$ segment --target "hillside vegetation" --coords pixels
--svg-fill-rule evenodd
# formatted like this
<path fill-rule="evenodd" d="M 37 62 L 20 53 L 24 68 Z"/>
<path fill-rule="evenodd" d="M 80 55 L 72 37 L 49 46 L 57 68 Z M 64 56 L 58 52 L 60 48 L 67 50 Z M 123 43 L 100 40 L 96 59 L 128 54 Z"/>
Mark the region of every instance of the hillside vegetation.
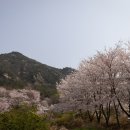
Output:
<path fill-rule="evenodd" d="M 99 52 L 91 58 L 85 59 L 80 63 L 78 70 L 72 73 L 73 69 L 67 68 L 62 69 L 58 69 L 44 65 L 38 62 L 28 58 L 19 53 L 15 52 L 8 54 L 0 56 L 1 57 L 7 56 L 8 58 L 1 59 L 1 82 L 1 86 L 5 86 L 6 89 L 1 87 L 0 100 L 0 129 L 3 130 L 67 130 L 130 130 L 130 125 L 129 121 L 130 117 L 130 45 L 125 47 L 117 45 L 113 48 L 106 50 L 106 48 L 103 52 Z M 57 85 L 55 84 L 61 79 L 59 78 L 64 78 Z M 37 91 L 30 89 L 35 89 L 40 90 L 41 94 Z M 13 65 L 11 61 L 15 62 Z M 28 88 L 26 89 L 20 89 L 22 88 Z M 43 98 L 40 98 L 42 94 Z M 44 98 L 48 96 L 50 98 Z M 56 100 L 57 97 L 60 100 Z M 69 75 L 65 77 L 68 73 Z"/>
<path fill-rule="evenodd" d="M 50 97 L 55 95 L 56 94 L 56 90 L 55 85 L 56 87 L 56 82 L 59 82 L 61 78 L 63 78 L 70 73 L 75 70 L 67 67 L 62 69 L 55 68 L 41 63 L 29 58 L 18 52 L 10 52 L 12 53 L 2 54 L 0 56 L 0 85 L 9 89 L 16 88 L 14 89 L 23 88 L 30 88 L 35 89 L 40 91 L 42 96 L 46 97 Z"/>

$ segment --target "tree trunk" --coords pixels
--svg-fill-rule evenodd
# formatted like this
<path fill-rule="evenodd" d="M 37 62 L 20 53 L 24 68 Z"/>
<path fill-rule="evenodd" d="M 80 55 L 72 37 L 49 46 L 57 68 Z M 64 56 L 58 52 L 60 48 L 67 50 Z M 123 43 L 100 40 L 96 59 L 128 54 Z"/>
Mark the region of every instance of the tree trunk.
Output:
<path fill-rule="evenodd" d="M 115 112 L 116 116 L 117 126 L 120 127 L 119 114 L 118 107 L 113 100 Z"/>
<path fill-rule="evenodd" d="M 97 123 L 100 123 L 102 113 L 101 106 L 101 104 L 98 111 L 97 110 L 95 111 L 97 120 Z"/>
<path fill-rule="evenodd" d="M 121 109 L 126 115 L 127 116 L 129 116 L 129 114 L 124 108 L 121 103 L 119 99 L 117 97 L 117 100 Z"/>
<path fill-rule="evenodd" d="M 90 122 L 92 122 L 94 118 L 95 113 L 94 111 L 91 115 L 91 113 L 88 109 L 87 114 Z"/>
<path fill-rule="evenodd" d="M 106 124 L 107 128 L 109 125 L 110 113 L 110 103 L 107 103 L 106 109 L 104 110 L 103 104 L 102 107 L 102 112 L 105 119 Z"/>

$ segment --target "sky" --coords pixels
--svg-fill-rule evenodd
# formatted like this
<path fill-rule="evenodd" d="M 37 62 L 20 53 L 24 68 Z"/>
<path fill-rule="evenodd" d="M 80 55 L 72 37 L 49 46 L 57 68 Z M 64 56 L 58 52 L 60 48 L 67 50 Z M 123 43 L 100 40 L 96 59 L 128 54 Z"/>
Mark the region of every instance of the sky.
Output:
<path fill-rule="evenodd" d="M 130 0 L 0 0 L 0 53 L 8 53 L 13 51 L 17 51 L 27 56 L 45 64 L 58 68 L 69 67 L 77 68 L 81 61 L 82 60 L 94 55 L 97 50 L 102 50 L 106 47 L 112 47 L 119 41 L 130 41 Z"/>

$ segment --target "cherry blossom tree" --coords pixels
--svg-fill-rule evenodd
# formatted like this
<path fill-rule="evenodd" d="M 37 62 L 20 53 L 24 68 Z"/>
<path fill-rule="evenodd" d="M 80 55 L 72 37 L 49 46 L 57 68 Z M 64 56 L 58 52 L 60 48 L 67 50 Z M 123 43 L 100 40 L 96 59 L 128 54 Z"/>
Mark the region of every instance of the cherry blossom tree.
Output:
<path fill-rule="evenodd" d="M 130 100 L 130 89 L 129 85 L 130 81 L 130 53 L 129 49 L 125 48 L 120 45 L 116 45 L 116 47 L 106 50 L 106 49 L 102 52 L 96 52 L 98 53 L 94 56 L 88 59 L 83 60 L 80 65 L 77 71 L 72 74 L 68 76 L 64 79 L 57 85 L 57 89 L 59 93 L 60 97 L 60 102 L 65 105 L 66 103 L 66 109 L 73 110 L 82 110 L 88 112 L 89 117 L 93 118 L 95 114 L 96 115 L 97 121 L 100 122 L 101 116 L 102 114 L 106 121 L 106 125 L 109 125 L 109 121 L 111 114 L 111 108 L 114 108 L 117 122 L 118 126 L 120 125 L 119 120 L 119 109 L 120 109 L 128 116 L 129 116 L 128 105 L 126 108 L 126 106 Z"/>
<path fill-rule="evenodd" d="M 34 104 L 37 108 L 37 113 L 40 114 L 41 114 L 48 110 L 49 108 L 48 104 L 46 100 L 41 100 L 40 96 L 40 92 L 37 92 L 39 91 L 28 89 L 30 90 L 24 89 L 20 89 L 8 90 L 4 88 L 0 87 L 0 112 L 8 111 L 9 110 L 14 107 L 16 107 L 23 104 L 27 104 L 33 106 Z"/>

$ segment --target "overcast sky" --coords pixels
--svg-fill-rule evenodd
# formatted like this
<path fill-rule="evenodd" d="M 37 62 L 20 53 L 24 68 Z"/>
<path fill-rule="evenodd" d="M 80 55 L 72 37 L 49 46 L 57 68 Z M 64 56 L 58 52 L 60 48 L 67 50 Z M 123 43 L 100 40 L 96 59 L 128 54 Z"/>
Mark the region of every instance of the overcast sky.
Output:
<path fill-rule="evenodd" d="M 102 50 L 106 47 L 111 47 L 120 40 L 126 41 L 130 39 L 130 0 L 0 0 L 0 53 L 7 53 L 13 51 L 18 51 L 29 57 L 37 60 L 48 65 L 61 68 L 66 66 L 71 67 L 77 68 L 81 60 L 95 54 L 97 50 Z"/>

